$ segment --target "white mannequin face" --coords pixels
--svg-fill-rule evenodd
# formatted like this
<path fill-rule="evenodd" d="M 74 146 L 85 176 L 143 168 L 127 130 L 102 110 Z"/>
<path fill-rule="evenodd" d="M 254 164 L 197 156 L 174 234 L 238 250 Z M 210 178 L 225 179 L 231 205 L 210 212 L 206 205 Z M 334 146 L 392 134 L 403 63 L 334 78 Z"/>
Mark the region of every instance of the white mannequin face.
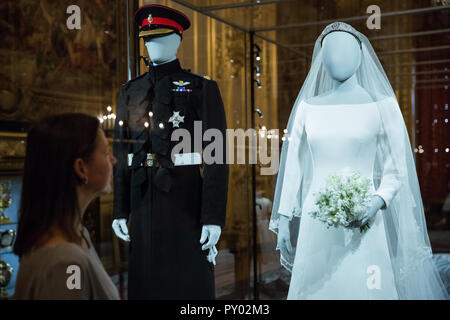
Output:
<path fill-rule="evenodd" d="M 176 55 L 181 41 L 180 35 L 174 33 L 169 35 L 161 37 L 154 38 L 147 41 L 145 43 L 150 59 L 153 65 L 158 65 L 170 62 L 176 59 Z"/>
<path fill-rule="evenodd" d="M 353 75 L 359 67 L 361 62 L 361 49 L 358 40 L 352 35 L 347 32 L 336 31 L 329 34 L 324 38 L 322 45 L 322 57 L 324 66 L 328 74 L 334 79 L 340 81 L 345 81 Z"/>

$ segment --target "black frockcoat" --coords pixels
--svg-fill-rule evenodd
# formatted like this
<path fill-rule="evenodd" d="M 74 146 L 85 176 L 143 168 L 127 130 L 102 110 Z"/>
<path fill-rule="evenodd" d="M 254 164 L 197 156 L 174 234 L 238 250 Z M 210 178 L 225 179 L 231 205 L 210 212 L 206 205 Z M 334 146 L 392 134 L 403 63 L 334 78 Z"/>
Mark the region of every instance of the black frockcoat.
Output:
<path fill-rule="evenodd" d="M 114 154 L 117 160 L 114 172 L 114 219 L 125 218 L 130 220 L 130 252 L 128 282 L 128 299 L 215 299 L 214 266 L 206 260 L 208 251 L 201 251 L 200 240 L 202 225 L 225 225 L 225 220 L 228 180 L 228 164 L 173 166 L 171 150 L 177 142 L 170 142 L 173 126 L 169 119 L 177 110 L 185 120 L 178 127 L 187 129 L 194 138 L 194 121 L 202 121 L 202 129 L 216 128 L 222 132 L 225 141 L 226 122 L 224 108 L 219 90 L 216 82 L 181 69 L 179 61 L 175 61 L 151 68 L 147 73 L 122 85 L 120 91 L 114 136 Z M 147 153 L 155 153 L 160 167 L 141 167 Z M 128 163 L 128 153 L 133 154 L 131 167 Z M 180 80 L 188 84 L 180 87 Z M 145 128 L 145 122 L 152 124 Z M 175 91 L 183 87 L 185 91 Z M 152 118 L 148 112 L 153 112 Z M 160 122 L 165 128 L 160 128 Z"/>

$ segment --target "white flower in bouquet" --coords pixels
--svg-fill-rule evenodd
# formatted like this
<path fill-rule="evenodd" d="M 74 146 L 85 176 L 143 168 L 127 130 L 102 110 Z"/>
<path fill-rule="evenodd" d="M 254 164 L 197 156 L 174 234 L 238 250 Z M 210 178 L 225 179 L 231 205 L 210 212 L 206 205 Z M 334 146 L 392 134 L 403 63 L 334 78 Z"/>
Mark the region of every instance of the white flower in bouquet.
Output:
<path fill-rule="evenodd" d="M 327 180 L 325 187 L 314 194 L 316 198 L 315 204 L 317 209 L 310 213 L 313 217 L 327 224 L 327 228 L 332 227 L 348 227 L 350 223 L 361 219 L 370 206 L 370 196 L 369 192 L 371 184 L 370 179 L 363 176 L 359 171 L 347 169 L 343 170 L 330 175 Z M 368 223 L 360 228 L 361 233 L 371 227 Z"/>

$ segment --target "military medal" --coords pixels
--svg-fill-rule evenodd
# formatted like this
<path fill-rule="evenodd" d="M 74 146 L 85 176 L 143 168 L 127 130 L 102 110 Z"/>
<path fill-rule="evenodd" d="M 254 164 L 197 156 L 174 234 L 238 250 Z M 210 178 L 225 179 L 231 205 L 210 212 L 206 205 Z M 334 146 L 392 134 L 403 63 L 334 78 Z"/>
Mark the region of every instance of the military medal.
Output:
<path fill-rule="evenodd" d="M 192 89 L 187 89 L 184 87 L 190 84 L 190 82 L 185 82 L 181 80 L 177 81 L 173 81 L 173 85 L 174 84 L 178 87 L 174 89 L 171 90 L 178 92 L 192 92 Z"/>
<path fill-rule="evenodd" d="M 179 127 L 179 124 L 182 122 L 184 122 L 184 116 L 180 116 L 180 111 L 174 111 L 173 115 L 170 117 L 168 122 L 171 122 L 174 128 L 175 127 Z"/>

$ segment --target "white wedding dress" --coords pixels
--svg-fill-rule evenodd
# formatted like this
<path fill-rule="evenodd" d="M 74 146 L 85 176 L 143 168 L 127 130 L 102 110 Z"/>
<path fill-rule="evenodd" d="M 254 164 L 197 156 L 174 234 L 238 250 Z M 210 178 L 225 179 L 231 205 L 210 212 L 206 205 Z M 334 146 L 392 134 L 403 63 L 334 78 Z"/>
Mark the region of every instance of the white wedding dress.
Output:
<path fill-rule="evenodd" d="M 450 298 L 433 261 L 414 156 L 405 122 L 395 93 L 374 50 L 366 36 L 344 22 L 335 22 L 326 26 L 315 42 L 311 66 L 293 106 L 285 132 L 274 196 L 269 229 L 277 234 L 277 248 L 280 252 L 280 264 L 292 273 L 288 299 L 390 299 L 413 300 L 442 300 Z M 345 169 L 357 170 L 372 180 L 372 190 L 384 200 L 386 207 L 382 207 L 372 220 L 370 230 L 361 234 L 358 228 L 352 229 L 329 227 L 311 217 L 310 212 L 315 209 L 315 193 L 323 187 L 330 173 Z M 330 34 L 338 31 L 350 33 L 355 37 L 361 50 L 361 60 L 355 74 L 359 86 L 369 94 L 373 102 L 356 104 L 313 105 L 312 99 L 329 95 L 335 88 L 336 79 L 329 75 L 327 63 L 335 64 L 329 58 L 329 51 L 323 51 L 322 40 Z"/>
<path fill-rule="evenodd" d="M 398 299 L 393 270 L 391 264 L 384 222 L 383 209 L 377 213 L 368 231 L 361 234 L 358 227 L 354 229 L 327 227 L 324 223 L 311 217 L 309 213 L 314 207 L 314 193 L 323 187 L 327 178 L 331 173 L 347 168 L 360 171 L 364 175 L 372 180 L 372 192 L 381 196 L 387 205 L 395 194 L 398 184 L 389 174 L 389 163 L 385 164 L 384 172 L 387 176 L 382 178 L 381 183 L 376 192 L 372 177 L 376 152 L 383 142 L 382 122 L 375 103 L 331 105 L 311 105 L 303 101 L 299 107 L 304 109 L 304 118 L 298 130 L 302 130 L 307 142 L 303 144 L 299 151 L 299 157 L 311 156 L 313 172 L 310 187 L 303 204 L 300 227 L 289 292 L 288 299 Z"/>

